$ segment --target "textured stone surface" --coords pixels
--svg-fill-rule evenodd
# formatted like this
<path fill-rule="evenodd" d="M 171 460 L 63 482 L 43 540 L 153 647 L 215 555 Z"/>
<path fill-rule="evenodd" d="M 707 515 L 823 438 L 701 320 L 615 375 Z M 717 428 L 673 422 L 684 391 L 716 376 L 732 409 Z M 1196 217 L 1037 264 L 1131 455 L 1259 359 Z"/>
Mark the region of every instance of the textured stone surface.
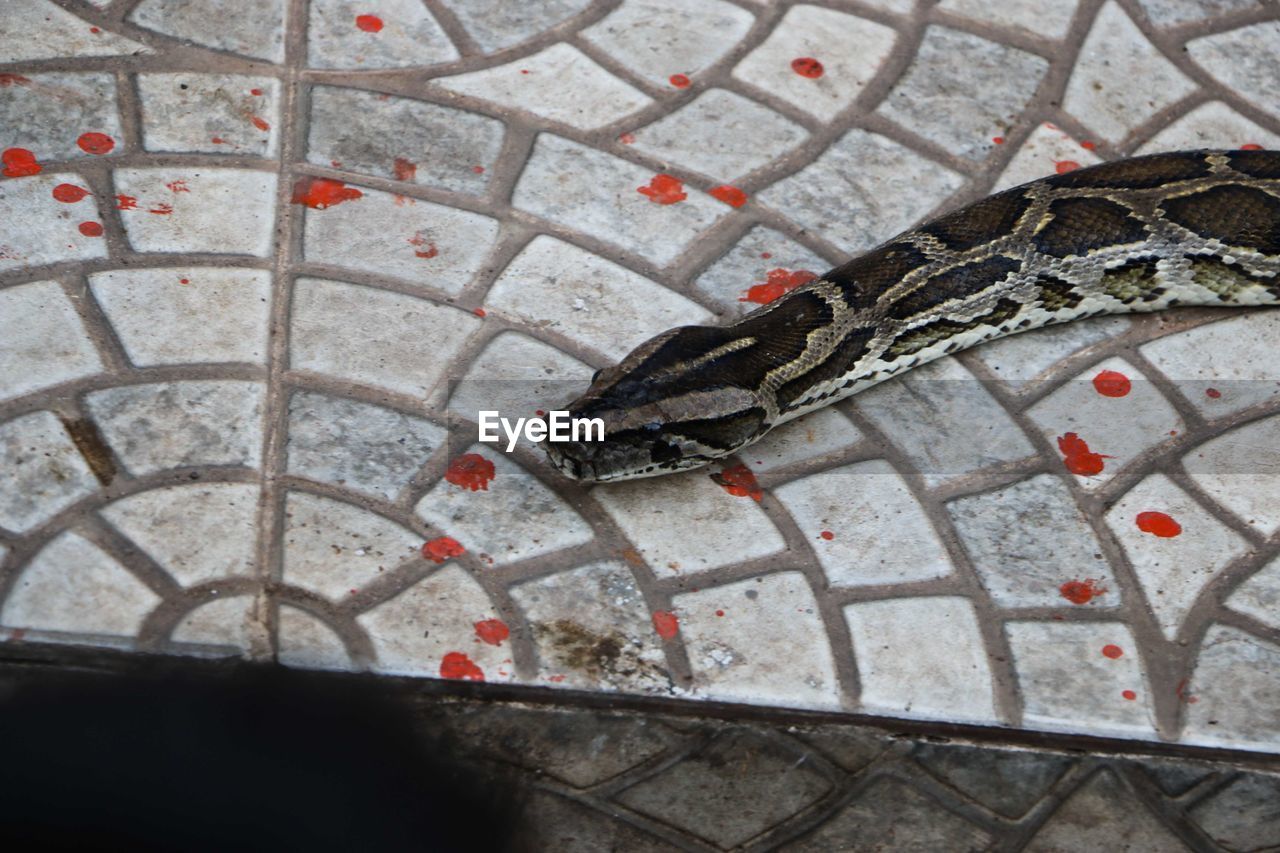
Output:
<path fill-rule="evenodd" d="M 142 252 L 209 252 L 267 256 L 272 245 L 276 182 L 275 174 L 252 170 L 221 168 L 161 168 L 121 169 L 114 172 L 118 204 L 131 247 Z M 130 201 L 119 200 L 119 196 L 126 196 Z"/>
<path fill-rule="evenodd" d="M 1280 319 L 1275 312 L 1264 311 L 1225 319 L 1159 339 L 1143 346 L 1142 353 L 1177 383 L 1179 389 L 1206 418 L 1218 418 L 1259 403 L 1272 401 L 1280 397 L 1280 370 L 1271 360 L 1250 355 L 1254 346 L 1268 350 L 1280 343 Z"/>
<path fill-rule="evenodd" d="M 275 79 L 263 76 L 219 74 L 157 73 L 138 75 L 138 89 L 142 104 L 144 146 L 148 151 L 231 153 L 275 157 L 279 144 L 279 86 Z"/>
<path fill-rule="evenodd" d="M 705 269 L 692 284 L 702 299 L 728 318 L 734 318 L 760 306 L 746 300 L 748 290 L 754 285 L 766 283 L 770 272 L 779 269 L 786 273 L 802 270 L 821 275 L 832 265 L 811 250 L 778 232 L 765 227 L 754 227 L 731 248 Z"/>
<path fill-rule="evenodd" d="M 1014 2 L 1003 4 L 999 7 L 976 0 L 943 0 L 938 5 L 939 9 L 973 21 L 999 26 L 1013 27 L 1049 39 L 1059 39 L 1065 36 L 1077 6 L 1076 0 L 1069 0 L 1059 3 L 1045 4 L 1030 2 Z"/>
<path fill-rule="evenodd" d="M 0 424 L 0 527 L 20 533 L 35 527 L 76 501 L 96 491 L 98 485 L 89 466 L 81 456 L 58 418 L 50 412 L 40 411 Z"/>
<path fill-rule="evenodd" d="M 284 34 L 285 0 L 265 0 L 261 2 L 234 2 L 235 15 L 217 16 L 219 0 L 142 0 L 129 15 L 131 22 L 147 29 L 216 49 L 279 63 L 284 60 Z M 210 19 L 216 15 L 221 25 L 209 27 Z"/>
<path fill-rule="evenodd" d="M 1182 117 L 1159 133 L 1136 152 L 1141 154 L 1201 148 L 1238 148 L 1244 145 L 1259 145 L 1264 148 L 1273 149 L 1280 147 L 1280 136 L 1252 122 L 1219 101 L 1213 101 L 1199 107 Z"/>
<path fill-rule="evenodd" d="M 16 397 L 36 390 L 96 373 L 101 367 L 101 361 L 78 316 L 74 304 L 55 282 L 36 282 L 0 291 L 0 400 Z"/>
<path fill-rule="evenodd" d="M 1267 21 L 1193 40 L 1186 45 L 1190 57 L 1210 73 L 1246 98 L 1273 113 L 1280 111 L 1280 94 L 1277 90 L 1280 73 L 1270 55 L 1274 40 L 1280 37 L 1280 21 Z"/>
<path fill-rule="evenodd" d="M 106 257 L 109 252 L 103 238 L 80 229 L 83 223 L 86 231 L 100 224 L 99 206 L 91 195 L 73 203 L 60 203 L 51 196 L 54 188 L 64 183 L 87 189 L 80 174 L 63 173 L 38 175 L 20 180 L 0 180 L 0 222 L 23 222 L 23 228 L 6 228 L 0 235 L 0 272 L 70 261 L 83 261 Z"/>
<path fill-rule="evenodd" d="M 1193 676 L 1182 695 L 1198 700 L 1188 706 L 1184 739 L 1191 743 L 1265 750 L 1271 750 L 1280 732 L 1280 647 L 1238 630 L 1214 625 L 1205 635 Z"/>
<path fill-rule="evenodd" d="M 679 73 L 691 76 L 716 62 L 744 35 L 753 22 L 752 16 L 744 10 L 724 0 L 625 0 L 618 9 L 598 23 L 583 30 L 583 37 L 616 60 L 630 67 L 634 73 L 654 84 L 665 85 L 671 75 Z"/>
<path fill-rule="evenodd" d="M 0 20 L 0 55 L 4 56 L 7 63 L 65 57 L 117 56 L 126 57 L 150 52 L 143 44 L 100 28 L 95 31 L 88 22 L 62 9 L 49 0 L 10 0 L 6 4 L 5 15 Z"/>
<path fill-rule="evenodd" d="M 1095 775 L 1052 815 L 1025 849 L 1042 853 L 1067 849 L 1099 849 L 1108 848 L 1147 853 L 1187 849 L 1164 825 L 1127 791 L 1113 774 L 1104 771 Z"/>
<path fill-rule="evenodd" d="M 308 24 L 308 62 L 314 68 L 374 69 L 408 67 L 441 63 L 457 58 L 457 51 L 429 11 L 414 0 L 379 0 L 374 9 L 358 0 L 311 0 Z"/>
<path fill-rule="evenodd" d="M 42 160 L 64 160 L 94 156 L 75 144 L 82 133 L 95 132 L 110 136 L 115 146 L 120 146 L 122 138 L 115 78 L 107 73 L 46 73 L 29 75 L 0 88 L 0 149 L 15 147 L 30 149 Z"/>
<path fill-rule="evenodd" d="M 538 3 L 510 3 L 505 0 L 456 0 L 448 5 L 471 37 L 484 51 L 489 52 L 512 46 L 556 25 L 589 7 L 589 0 L 544 0 Z"/>
<path fill-rule="evenodd" d="M 1057 126 L 1047 121 L 1037 126 L 1018 150 L 995 183 L 993 190 L 1001 190 L 1061 171 L 1069 171 L 1076 167 L 1083 167 L 1097 164 L 1101 160 L 1094 151 L 1084 146 L 1082 142 L 1094 145 L 1091 140 L 1077 140 Z"/>

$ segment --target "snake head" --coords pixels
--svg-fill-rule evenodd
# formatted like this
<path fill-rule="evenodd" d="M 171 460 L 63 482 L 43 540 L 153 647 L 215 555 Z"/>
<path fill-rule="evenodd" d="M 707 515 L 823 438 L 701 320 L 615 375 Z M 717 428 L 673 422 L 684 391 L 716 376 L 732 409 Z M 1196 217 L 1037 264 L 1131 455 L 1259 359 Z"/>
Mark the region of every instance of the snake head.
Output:
<path fill-rule="evenodd" d="M 607 481 L 660 475 L 677 470 L 698 467 L 731 454 L 765 433 L 769 428 L 767 408 L 759 393 L 743 384 L 743 377 L 751 377 L 736 356 L 750 348 L 751 342 L 725 328 L 690 326 L 671 330 L 639 346 L 618 365 L 597 372 L 586 392 L 567 407 L 572 418 L 599 419 L 603 424 L 603 440 L 543 442 L 551 462 L 569 478 L 586 481 Z"/>

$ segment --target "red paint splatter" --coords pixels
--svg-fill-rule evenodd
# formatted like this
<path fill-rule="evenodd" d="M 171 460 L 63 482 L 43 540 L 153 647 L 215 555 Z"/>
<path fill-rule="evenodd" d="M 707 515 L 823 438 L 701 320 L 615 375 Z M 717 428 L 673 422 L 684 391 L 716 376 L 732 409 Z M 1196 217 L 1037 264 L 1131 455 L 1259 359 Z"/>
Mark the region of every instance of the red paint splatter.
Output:
<path fill-rule="evenodd" d="M 718 473 L 710 475 L 712 479 L 730 494 L 739 497 L 749 497 L 758 502 L 762 499 L 763 493 L 753 472 L 744 464 L 740 464 L 723 469 Z"/>
<path fill-rule="evenodd" d="M 116 202 L 116 206 L 118 210 L 133 210 L 137 209 L 137 198 L 129 195 L 121 194 L 115 196 Z"/>
<path fill-rule="evenodd" d="M 190 282 L 190 280 L 186 278 L 180 278 L 178 282 L 182 285 L 188 285 Z"/>
<path fill-rule="evenodd" d="M 992 137 L 992 142 L 997 145 L 1001 145 L 1005 143 L 1005 138 L 1001 136 Z"/>
<path fill-rule="evenodd" d="M 81 187 L 67 183 L 62 183 L 53 188 L 52 195 L 55 200 L 65 203 L 75 203 L 80 201 L 89 195 L 89 191 Z"/>
<path fill-rule="evenodd" d="M 0 174 L 13 178 L 37 175 L 43 169 L 32 152 L 28 149 L 15 147 L 6 149 L 0 153 L 0 161 L 4 166 Z"/>
<path fill-rule="evenodd" d="M 85 152 L 96 155 L 104 155 L 110 152 L 115 146 L 115 141 L 111 136 L 98 132 L 86 132 L 77 139 L 77 145 Z"/>
<path fill-rule="evenodd" d="M 686 75 L 677 73 L 670 76 L 669 78 L 669 82 L 673 87 L 682 89 L 688 87 L 691 83 L 690 79 Z"/>
<path fill-rule="evenodd" d="M 527 75 L 531 72 L 527 69 L 521 69 L 520 68 L 519 73 L 523 75 Z"/>
<path fill-rule="evenodd" d="M 1247 143 L 1240 146 L 1240 150 L 1263 150 L 1263 146 L 1259 144 L 1253 143 Z"/>
<path fill-rule="evenodd" d="M 1056 161 L 1055 168 L 1057 174 L 1064 174 L 1079 169 L 1080 165 L 1078 162 L 1069 160 Z"/>
<path fill-rule="evenodd" d="M 495 467 L 492 461 L 479 454 L 473 453 L 467 453 L 452 461 L 446 470 L 445 479 L 450 483 L 474 491 L 488 489 L 488 484 L 496 477 Z"/>
<path fill-rule="evenodd" d="M 355 24 L 357 28 L 365 32 L 376 33 L 382 29 L 384 25 L 383 21 L 378 16 L 366 14 L 357 16 L 355 20 Z"/>
<path fill-rule="evenodd" d="M 436 244 L 427 240 L 420 230 L 413 237 L 406 239 L 411 246 L 420 247 L 425 246 L 425 249 L 415 249 L 415 257 L 427 259 L 437 257 L 438 251 Z"/>
<path fill-rule="evenodd" d="M 709 194 L 718 200 L 732 207 L 737 208 L 745 205 L 748 199 L 746 194 L 741 189 L 727 185 L 720 185 L 709 190 Z"/>
<path fill-rule="evenodd" d="M 782 268 L 767 271 L 767 282 L 751 286 L 738 301 L 760 304 L 766 304 L 780 297 L 791 290 L 817 278 L 817 274 L 807 270 L 789 270 Z"/>
<path fill-rule="evenodd" d="M 679 628 L 679 624 L 677 616 L 673 612 L 667 611 L 654 611 L 651 615 L 652 620 L 655 630 L 660 637 L 664 639 L 671 639 L 677 635 Z"/>
<path fill-rule="evenodd" d="M 1079 143 L 1080 147 L 1087 150 L 1091 151 L 1096 149 L 1096 143 L 1092 141 L 1088 140 L 1084 140 Z"/>
<path fill-rule="evenodd" d="M 835 538 L 835 534 L 833 532 L 824 530 L 818 535 L 823 539 L 829 541 L 833 540 Z"/>
<path fill-rule="evenodd" d="M 448 652 L 442 659 L 439 672 L 442 677 L 450 679 L 476 681 L 481 682 L 485 680 L 483 671 L 466 654 L 459 652 Z"/>
<path fill-rule="evenodd" d="M 623 144 L 633 144 L 636 140 L 634 133 L 626 132 L 619 135 L 618 141 Z"/>
<path fill-rule="evenodd" d="M 88 237 L 100 237 L 103 233 L 103 226 L 97 222 L 87 221 L 79 224 L 78 229 L 81 234 Z"/>
<path fill-rule="evenodd" d="M 1198 697 L 1187 693 L 1188 679 L 1184 678 L 1179 683 L 1175 689 L 1175 694 L 1178 699 L 1188 704 L 1194 704 L 1199 701 Z"/>
<path fill-rule="evenodd" d="M 1135 521 L 1138 528 L 1143 532 L 1151 534 L 1161 538 L 1172 538 L 1178 536 L 1182 531 L 1182 527 L 1177 521 L 1167 514 L 1159 511 L 1144 511 L 1137 514 Z"/>
<path fill-rule="evenodd" d="M 101 34 L 101 29 L 95 26 L 91 26 L 90 29 L 91 34 Z"/>
<path fill-rule="evenodd" d="M 722 617 L 725 615 L 725 611 L 721 609 L 717 609 L 714 614 L 718 617 Z"/>
<path fill-rule="evenodd" d="M 171 215 L 173 212 L 173 208 L 170 204 L 164 203 L 160 203 L 153 207 L 148 209 L 148 212 L 157 215 Z"/>
<path fill-rule="evenodd" d="M 12 73 L 0 73 L 0 87 L 6 87 L 16 85 L 26 85 L 30 83 L 30 78 L 24 76 L 20 74 Z"/>
<path fill-rule="evenodd" d="M 485 309 L 481 307 L 478 307 L 473 310 L 474 315 L 483 319 L 487 316 Z"/>
<path fill-rule="evenodd" d="M 262 89 L 258 88 L 252 88 L 249 93 L 254 96 L 261 96 L 264 94 Z"/>
<path fill-rule="evenodd" d="M 446 536 L 442 536 L 424 543 L 421 550 L 424 557 L 437 564 L 441 564 L 451 557 L 461 556 L 467 550 L 456 539 Z"/>
<path fill-rule="evenodd" d="M 481 165 L 476 165 L 472 167 L 473 173 L 478 174 L 483 174 L 485 171 L 485 167 Z"/>
<path fill-rule="evenodd" d="M 270 125 L 267 121 L 260 117 L 252 114 L 249 118 L 252 124 L 261 131 L 265 132 L 270 130 Z"/>
<path fill-rule="evenodd" d="M 658 174 L 653 177 L 648 186 L 636 188 L 638 192 L 647 197 L 654 203 L 665 205 L 673 204 L 684 200 L 688 197 L 684 190 L 683 184 L 679 179 L 667 174 Z"/>
<path fill-rule="evenodd" d="M 824 67 L 820 61 L 811 57 L 801 57 L 792 60 L 791 65 L 792 70 L 797 74 L 803 77 L 814 79 L 822 77 L 824 73 Z"/>
<path fill-rule="evenodd" d="M 190 190 L 185 180 L 180 179 L 168 182 L 165 185 L 172 193 L 189 193 Z"/>
<path fill-rule="evenodd" d="M 1131 390 L 1131 382 L 1128 377 L 1119 372 L 1111 370 L 1103 370 L 1092 379 L 1096 392 L 1103 396 L 1115 398 L 1123 397 L 1129 394 Z"/>
<path fill-rule="evenodd" d="M 233 144 L 218 136 L 211 136 L 211 143 L 216 144 Z"/>
<path fill-rule="evenodd" d="M 413 181 L 416 175 L 417 165 L 411 161 L 406 159 L 396 157 L 393 166 L 393 171 L 395 179 L 399 181 Z"/>
<path fill-rule="evenodd" d="M 1092 476 L 1100 473 L 1104 468 L 1104 459 L 1115 457 L 1096 453 L 1091 451 L 1086 441 L 1082 439 L 1074 432 L 1069 432 L 1057 439 L 1059 450 L 1063 454 L 1065 467 L 1072 473 L 1083 476 Z"/>
<path fill-rule="evenodd" d="M 1111 644 L 1107 644 L 1102 648 L 1101 653 L 1106 657 L 1110 659 L 1119 659 L 1123 654 L 1123 649 L 1117 645 Z"/>
<path fill-rule="evenodd" d="M 359 189 L 348 187 L 340 181 L 323 178 L 302 177 L 295 183 L 292 196 L 292 204 L 302 204 L 313 209 L 322 210 L 344 202 L 361 198 L 363 194 Z"/>
<path fill-rule="evenodd" d="M 566 676 L 562 674 L 558 674 L 549 677 L 548 680 L 554 683 L 560 683 L 565 680 Z"/>
<path fill-rule="evenodd" d="M 1131 701 L 1135 700 L 1137 698 L 1137 694 L 1132 690 L 1124 690 L 1121 694 L 1124 699 Z"/>
<path fill-rule="evenodd" d="M 1060 595 L 1072 603 L 1078 605 L 1087 604 L 1094 598 L 1107 592 L 1107 588 L 1100 585 L 1100 580 L 1092 578 L 1088 578 L 1084 580 L 1074 580 L 1063 583 L 1059 588 Z"/>
<path fill-rule="evenodd" d="M 474 622 L 474 629 L 477 636 L 482 642 L 494 646 L 498 646 L 510 636 L 509 627 L 502 621 L 498 619 L 490 619 Z"/>
<path fill-rule="evenodd" d="M 1218 399 L 1222 396 L 1222 392 L 1215 388 L 1207 388 L 1205 392 L 1208 397 L 1212 399 Z"/>
<path fill-rule="evenodd" d="M 769 259 L 773 257 L 772 253 L 765 251 L 766 252 L 761 252 L 760 257 L 763 259 Z"/>

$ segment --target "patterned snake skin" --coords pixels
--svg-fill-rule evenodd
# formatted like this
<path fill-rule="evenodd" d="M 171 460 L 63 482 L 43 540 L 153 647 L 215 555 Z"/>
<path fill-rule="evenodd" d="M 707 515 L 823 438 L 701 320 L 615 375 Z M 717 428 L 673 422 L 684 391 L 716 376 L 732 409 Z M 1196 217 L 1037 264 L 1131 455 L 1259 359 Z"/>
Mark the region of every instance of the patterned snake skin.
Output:
<path fill-rule="evenodd" d="M 780 424 L 940 356 L 1010 333 L 1102 314 L 1156 311 L 1178 305 L 1256 306 L 1280 303 L 1280 151 L 1243 150 L 1179 152 L 1122 160 L 1035 181 L 989 197 L 901 235 L 725 327 L 690 326 L 673 329 L 641 345 L 616 366 L 598 372 L 585 394 L 569 406 L 572 416 L 604 419 L 605 441 L 545 444 L 553 464 L 568 477 L 592 482 L 650 476 L 702 465 L 738 451 Z"/>

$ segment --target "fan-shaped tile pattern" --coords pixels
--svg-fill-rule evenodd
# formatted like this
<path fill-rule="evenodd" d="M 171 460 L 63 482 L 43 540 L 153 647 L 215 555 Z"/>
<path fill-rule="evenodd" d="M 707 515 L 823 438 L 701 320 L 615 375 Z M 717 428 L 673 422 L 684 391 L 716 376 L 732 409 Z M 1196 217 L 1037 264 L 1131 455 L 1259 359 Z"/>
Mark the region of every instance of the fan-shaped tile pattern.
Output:
<path fill-rule="evenodd" d="M 213 48 L 273 62 L 282 62 L 284 57 L 285 0 L 151 0 L 143 0 L 130 14 L 129 19 L 136 24 L 163 34 Z M 217 19 L 221 26 L 209 27 L 209 21 Z"/>
<path fill-rule="evenodd" d="M 266 257 L 272 246 L 276 183 L 275 173 L 244 169 L 216 168 L 161 168 L 118 169 L 115 174 L 118 207 L 132 248 L 142 252 L 200 252 L 244 254 Z"/>
<path fill-rule="evenodd" d="M 179 73 L 147 73 L 138 75 L 137 82 L 143 118 L 143 145 L 149 151 L 231 153 L 271 157 L 276 155 L 279 143 L 279 84 L 275 78 L 256 75 Z"/>
<path fill-rule="evenodd" d="M 94 374 L 101 369 L 102 363 L 78 316 L 74 305 L 55 282 L 37 282 L 0 290 L 0 400 L 11 398 L 63 382 Z"/>
<path fill-rule="evenodd" d="M 96 491 L 98 484 L 91 470 L 57 417 L 49 411 L 40 411 L 0 424 L 0 528 L 22 533 L 34 528 L 76 501 Z"/>
<path fill-rule="evenodd" d="M 20 75 L 0 90 L 0 149 L 15 147 L 30 149 L 42 159 L 63 160 L 94 156 L 76 143 L 85 132 L 103 133 L 112 138 L 114 145 L 120 145 L 122 135 L 117 103 L 116 81 L 113 75 L 98 72 L 84 73 L 55 73 Z"/>
<path fill-rule="evenodd" d="M 356 0 L 310 0 L 308 26 L 308 61 L 314 68 L 380 69 L 429 65 L 449 61 L 458 57 L 457 51 L 435 19 L 422 4 L 413 0 L 378 0 L 375 6 Z"/>

